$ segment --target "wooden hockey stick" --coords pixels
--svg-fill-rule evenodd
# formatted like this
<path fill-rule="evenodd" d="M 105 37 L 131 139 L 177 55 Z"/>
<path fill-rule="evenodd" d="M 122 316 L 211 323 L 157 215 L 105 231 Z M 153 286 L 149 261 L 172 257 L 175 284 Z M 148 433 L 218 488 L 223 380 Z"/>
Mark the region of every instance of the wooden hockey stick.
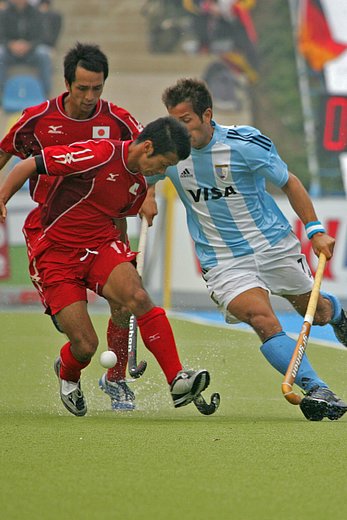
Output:
<path fill-rule="evenodd" d="M 145 372 L 147 366 L 147 362 L 143 360 L 137 366 L 137 322 L 135 316 L 131 315 L 129 323 L 128 352 L 128 370 L 131 377 L 138 378 Z M 141 227 L 138 247 L 137 264 L 137 271 L 140 276 L 142 276 L 144 263 L 146 242 L 147 237 L 148 225 L 147 219 L 143 216 L 141 223 Z"/>
<path fill-rule="evenodd" d="M 307 347 L 310 332 L 316 310 L 317 305 L 320 292 L 320 288 L 323 277 L 326 261 L 326 257 L 322 252 L 319 257 L 319 260 L 314 282 L 307 308 L 302 328 L 299 336 L 290 362 L 282 383 L 282 392 L 285 398 L 293 405 L 299 405 L 302 399 L 301 396 L 293 391 L 293 385 Z"/>

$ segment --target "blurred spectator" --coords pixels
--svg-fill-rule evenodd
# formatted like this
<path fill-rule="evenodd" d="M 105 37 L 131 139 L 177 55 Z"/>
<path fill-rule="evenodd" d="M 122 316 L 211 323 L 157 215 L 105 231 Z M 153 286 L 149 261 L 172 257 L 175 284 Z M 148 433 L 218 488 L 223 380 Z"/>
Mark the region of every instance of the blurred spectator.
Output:
<path fill-rule="evenodd" d="M 52 68 L 51 55 L 49 48 L 42 43 L 42 35 L 44 32 L 43 23 L 41 15 L 37 8 L 29 4 L 29 0 L 9 0 L 7 7 L 0 12 L 0 88 L 2 91 L 9 68 L 14 65 L 22 64 L 32 66 L 38 69 L 38 73 L 46 96 L 48 97 L 51 89 Z"/>
<path fill-rule="evenodd" d="M 198 42 L 198 50 L 201 52 L 224 52 L 237 49 L 237 51 L 246 56 L 252 67 L 256 68 L 256 59 L 255 46 L 257 37 L 250 14 L 250 10 L 254 8 L 257 0 L 182 0 L 184 8 L 188 11 L 193 14 L 193 26 L 196 38 Z"/>
<path fill-rule="evenodd" d="M 48 45 L 51 49 L 55 48 L 58 38 L 61 32 L 63 19 L 62 14 L 52 8 L 52 0 L 41 0 L 38 4 L 38 8 L 41 13 L 42 18 L 43 22 L 43 26 L 44 30 L 42 36 L 42 43 Z"/>
<path fill-rule="evenodd" d="M 214 0 L 182 0 L 182 4 L 185 10 L 193 15 L 192 20 L 192 25 L 197 45 L 196 50 L 203 53 L 210 51 L 214 37 L 218 31 L 219 12 L 217 6 L 217 2 Z"/>
<path fill-rule="evenodd" d="M 190 30 L 190 17 L 182 5 L 182 0 L 147 0 L 142 9 L 142 14 L 147 18 L 149 41 L 149 51 L 155 53 L 167 53 L 174 52 L 177 48 L 182 36 L 186 30 Z"/>
<path fill-rule="evenodd" d="M 184 8 L 193 15 L 193 27 L 197 41 L 197 51 L 202 52 L 210 52 L 218 54 L 227 65 L 243 73 L 251 83 L 255 83 L 258 78 L 257 72 L 258 64 L 256 44 L 257 44 L 257 36 L 250 12 L 256 6 L 256 0 L 182 0 Z"/>

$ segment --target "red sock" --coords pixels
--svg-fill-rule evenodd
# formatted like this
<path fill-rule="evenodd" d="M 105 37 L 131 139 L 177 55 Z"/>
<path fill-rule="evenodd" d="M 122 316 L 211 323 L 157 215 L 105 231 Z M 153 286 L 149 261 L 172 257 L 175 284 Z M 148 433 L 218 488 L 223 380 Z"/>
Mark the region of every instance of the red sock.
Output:
<path fill-rule="evenodd" d="M 143 341 L 148 350 L 155 356 L 164 373 L 169 384 L 170 384 L 182 367 L 178 354 L 175 341 L 172 330 L 164 309 L 155 306 L 152 310 L 137 318 L 138 325 L 140 330 Z"/>
<path fill-rule="evenodd" d="M 126 378 L 126 370 L 128 358 L 128 344 L 129 328 L 122 328 L 114 324 L 110 318 L 108 326 L 107 337 L 108 349 L 114 352 L 117 356 L 117 364 L 112 368 L 107 371 L 107 379 L 110 381 L 118 381 Z"/>
<path fill-rule="evenodd" d="M 60 353 L 61 360 L 60 377 L 65 380 L 75 382 L 79 381 L 82 369 L 89 365 L 90 361 L 82 363 L 75 359 L 70 348 L 72 343 L 68 342 L 61 348 Z"/>

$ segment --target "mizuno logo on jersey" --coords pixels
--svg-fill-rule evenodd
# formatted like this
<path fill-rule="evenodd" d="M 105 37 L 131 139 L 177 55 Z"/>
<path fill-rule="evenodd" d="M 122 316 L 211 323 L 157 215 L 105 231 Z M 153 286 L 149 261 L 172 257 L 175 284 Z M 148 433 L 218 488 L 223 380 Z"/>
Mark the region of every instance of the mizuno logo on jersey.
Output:
<path fill-rule="evenodd" d="M 62 125 L 54 126 L 55 125 L 51 125 L 47 128 L 49 128 L 48 133 L 51 134 L 63 134 L 63 131 L 59 130 L 62 128 Z"/>
<path fill-rule="evenodd" d="M 159 333 L 155 333 L 154 335 L 149 336 L 149 342 L 152 342 L 160 339 L 160 335 Z"/>
<path fill-rule="evenodd" d="M 180 174 L 180 178 L 183 178 L 192 177 L 192 173 L 187 169 L 189 168 L 185 168 Z"/>
<path fill-rule="evenodd" d="M 86 149 L 77 152 L 73 152 L 65 154 L 57 155 L 53 155 L 52 157 L 55 162 L 63 164 L 69 164 L 73 163 L 87 160 L 91 159 L 95 156 L 92 154 L 90 149 Z"/>
<path fill-rule="evenodd" d="M 120 174 L 116 174 L 110 173 L 107 178 L 106 180 L 109 181 L 116 182 L 116 177 L 120 176 L 118 175 Z"/>
<path fill-rule="evenodd" d="M 195 202 L 199 202 L 202 200 L 206 201 L 210 200 L 214 200 L 222 198 L 227 198 L 231 195 L 233 195 L 237 193 L 232 186 L 228 186 L 223 190 L 219 188 L 215 187 L 209 188 L 200 188 L 195 191 L 193 190 L 188 190 L 194 201 Z"/>

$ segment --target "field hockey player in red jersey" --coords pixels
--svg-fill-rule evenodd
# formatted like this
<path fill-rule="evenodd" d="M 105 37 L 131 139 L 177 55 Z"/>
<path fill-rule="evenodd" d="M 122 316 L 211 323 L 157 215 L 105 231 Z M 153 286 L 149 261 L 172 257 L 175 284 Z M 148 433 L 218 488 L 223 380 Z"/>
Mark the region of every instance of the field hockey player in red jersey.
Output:
<path fill-rule="evenodd" d="M 9 130 L 0 143 L 0 170 L 13 155 L 23 159 L 38 154 L 42 148 L 49 146 L 64 145 L 83 140 L 106 138 L 121 140 L 136 139 L 143 127 L 127 110 L 101 98 L 105 82 L 108 76 L 109 70 L 107 57 L 97 45 L 78 43 L 65 54 L 64 63 L 64 75 L 66 91 L 55 98 L 46 101 L 42 104 L 25 109 L 19 119 Z M 117 365 L 106 373 L 100 381 L 101 388 L 110 396 L 113 410 L 133 410 L 135 406 L 135 395 L 125 380 L 128 355 L 129 315 L 114 308 L 111 304 L 107 335 L 108 349 L 115 352 L 117 356 Z M 30 248 L 41 227 L 41 211 L 51 185 L 57 181 L 56 177 L 41 176 L 34 173 L 30 179 L 30 193 L 37 206 L 29 215 L 25 222 L 27 246 Z M 157 210 L 154 198 L 149 193 L 146 200 L 146 217 L 150 226 Z M 122 239 L 126 241 L 126 220 L 118 220 L 118 225 L 122 230 Z M 36 273 L 35 266 L 30 264 L 30 275 L 35 285 Z M 54 325 L 62 332 L 62 327 L 53 315 Z"/>
<path fill-rule="evenodd" d="M 29 257 L 37 272 L 36 285 L 41 293 L 47 312 L 55 316 L 69 340 L 62 348 L 54 366 L 60 385 L 60 396 L 65 407 L 75 416 L 84 416 L 87 411 L 86 400 L 81 388 L 81 371 L 88 366 L 98 346 L 98 339 L 87 310 L 87 289 L 94 291 L 118 309 L 124 308 L 135 316 L 145 346 L 156 358 L 166 377 L 175 407 L 184 406 L 197 399 L 209 383 L 209 373 L 205 370 L 184 370 L 180 361 L 172 331 L 164 310 L 154 305 L 144 287 L 133 263 L 136 257 L 127 244 L 121 241 L 112 219 L 137 214 L 145 198 L 147 189 L 146 177 L 165 172 L 167 168 L 186 158 L 190 152 L 190 138 L 184 125 L 169 116 L 149 123 L 135 141 L 92 140 L 63 146 L 46 147 L 39 154 L 16 165 L 0 188 L 0 221 L 6 221 L 6 203 L 32 175 L 59 178 L 60 182 L 54 185 L 41 211 L 42 229 L 28 251 Z"/>

